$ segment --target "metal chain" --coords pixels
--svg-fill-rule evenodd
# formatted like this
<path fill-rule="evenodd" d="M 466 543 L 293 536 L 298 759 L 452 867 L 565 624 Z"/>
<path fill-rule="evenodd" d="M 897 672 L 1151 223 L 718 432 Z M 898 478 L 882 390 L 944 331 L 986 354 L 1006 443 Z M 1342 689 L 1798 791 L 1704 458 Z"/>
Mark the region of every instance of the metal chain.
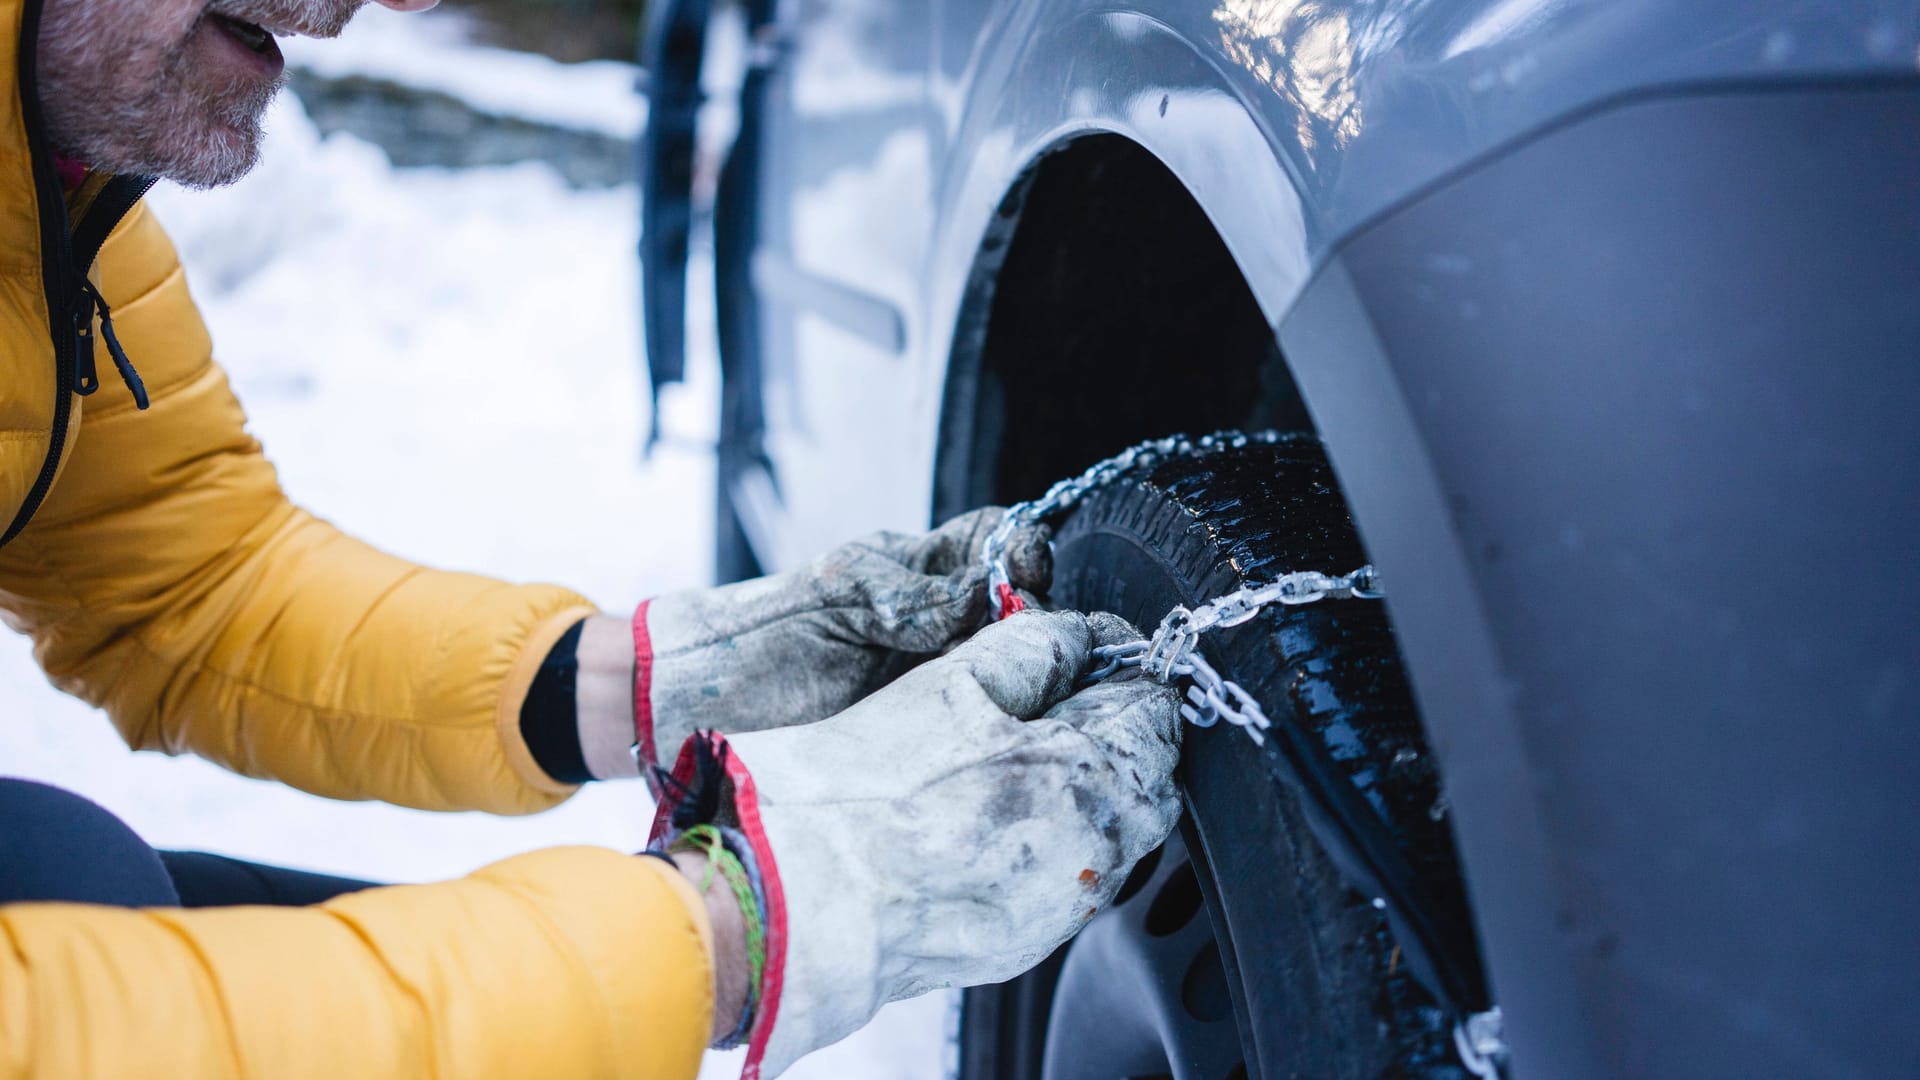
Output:
<path fill-rule="evenodd" d="M 1329 599 L 1379 599 L 1382 595 L 1374 569 L 1369 565 L 1337 577 L 1314 571 L 1293 572 L 1269 583 L 1249 585 L 1194 609 L 1174 607 L 1149 639 L 1094 650 L 1101 665 L 1087 677 L 1090 682 L 1108 678 L 1126 668 L 1143 668 L 1162 682 L 1191 681 L 1181 715 L 1195 726 L 1210 727 L 1223 720 L 1246 731 L 1256 744 L 1265 742 L 1263 732 L 1272 725 L 1257 701 L 1238 685 L 1220 675 L 1197 650 L 1200 636 L 1208 631 L 1242 625 L 1271 605 L 1296 606 Z M 1007 560 L 1008 545 L 1015 532 L 1061 514 L 1095 490 L 1121 479 L 1146 473 L 1170 458 L 1279 442 L 1282 436 L 1273 430 L 1250 433 L 1228 431 L 1193 439 L 1181 434 L 1137 444 L 1067 480 L 1056 483 L 1041 498 L 1012 506 L 982 547 L 997 618 L 1003 618 L 1024 606 L 1013 590 Z"/>
<path fill-rule="evenodd" d="M 995 618 L 1003 618 L 1024 606 L 1012 589 L 1006 551 L 1013 535 L 1022 528 L 1037 525 L 1068 510 L 1090 492 L 1124 477 L 1145 473 L 1170 458 L 1202 452 L 1241 448 L 1253 443 L 1277 443 L 1282 436 L 1277 431 L 1247 432 L 1219 432 L 1197 439 L 1176 435 L 1140 443 L 1096 464 L 1078 476 L 1057 482 L 1041 498 L 1013 505 L 983 545 L 983 556 L 989 572 L 989 591 L 995 602 Z"/>
<path fill-rule="evenodd" d="M 1264 743 L 1264 732 L 1272 725 L 1256 699 L 1234 682 L 1221 676 L 1198 651 L 1199 638 L 1208 631 L 1242 625 L 1271 605 L 1296 606 L 1332 599 L 1376 599 L 1381 597 L 1374 568 L 1369 565 L 1337 577 L 1311 571 L 1290 573 L 1270 583 L 1248 586 L 1192 610 L 1178 605 L 1164 617 L 1151 639 L 1094 648 L 1094 657 L 1103 664 L 1086 677 L 1089 682 L 1102 680 L 1128 668 L 1140 668 L 1161 682 L 1190 681 L 1181 715 L 1197 727 L 1210 727 L 1222 720 L 1243 729 L 1256 744 Z"/>
<path fill-rule="evenodd" d="M 1201 636 L 1211 631 L 1243 625 L 1271 606 L 1296 606 L 1337 599 L 1377 600 L 1384 597 L 1376 570 L 1369 564 L 1338 576 L 1312 571 L 1292 572 L 1266 583 L 1251 584 L 1192 609 L 1178 605 L 1165 616 L 1150 638 L 1093 650 L 1099 665 L 1085 677 L 1092 684 L 1136 667 L 1162 683 L 1189 682 L 1181 716 L 1194 726 L 1209 727 L 1223 720 L 1244 730 L 1257 745 L 1272 724 L 1257 700 L 1236 683 L 1222 676 L 1198 650 Z M 1012 506 L 982 547 L 997 620 L 1025 607 L 1012 586 L 1006 555 L 1014 533 L 1063 513 L 1093 491 L 1124 478 L 1144 474 L 1170 458 L 1280 441 L 1278 431 L 1253 432 L 1222 432 L 1196 439 L 1178 435 L 1141 443 L 1095 465 L 1078 476 L 1055 483 L 1041 498 Z M 1482 1080 L 1497 1080 L 1506 1051 L 1498 1007 L 1458 1020 L 1453 1031 L 1456 1051 L 1467 1070 Z"/>
<path fill-rule="evenodd" d="M 1455 1048 L 1464 1067 L 1479 1080 L 1499 1080 L 1501 1063 L 1506 1057 L 1507 1049 L 1503 1036 L 1503 1017 L 1500 1009 L 1496 1006 L 1486 1011 L 1472 1014 L 1456 1024 L 1453 1031 Z"/>

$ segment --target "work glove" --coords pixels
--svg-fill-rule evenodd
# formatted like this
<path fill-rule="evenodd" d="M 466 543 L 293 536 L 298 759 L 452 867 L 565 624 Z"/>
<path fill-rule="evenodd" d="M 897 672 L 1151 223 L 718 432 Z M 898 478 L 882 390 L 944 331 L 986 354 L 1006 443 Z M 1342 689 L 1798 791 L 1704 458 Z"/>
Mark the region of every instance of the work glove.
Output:
<path fill-rule="evenodd" d="M 963 640 L 988 621 L 989 603 L 981 548 L 1005 511 L 989 508 L 958 516 L 931 533 L 913 536 L 883 532 L 842 546 L 800 570 L 722 587 L 660 597 L 641 605 L 634 617 L 636 742 L 642 769 L 676 750 L 695 729 L 737 733 L 814 722 L 844 710 L 919 661 Z M 1008 563 L 1015 588 L 1043 594 L 1051 582 L 1050 533 L 1043 526 L 1017 530 L 1009 544 Z"/>
<path fill-rule="evenodd" d="M 683 749 L 655 821 L 654 844 L 670 848 L 686 830 L 715 825 L 753 872 L 765 953 L 741 1030 L 750 1045 L 746 1076 L 776 1075 L 797 1059 L 860 1028 L 883 1004 L 940 988 L 1003 982 L 1043 960 L 1109 903 L 1138 859 L 1162 843 L 1181 813 L 1173 778 L 1180 737 L 1179 694 L 1137 671 L 1076 691 L 1094 646 L 1139 639 L 1138 632 L 1116 616 L 1029 611 L 988 627 L 964 644 L 828 720 L 814 725 L 731 737 L 699 732 Z"/>

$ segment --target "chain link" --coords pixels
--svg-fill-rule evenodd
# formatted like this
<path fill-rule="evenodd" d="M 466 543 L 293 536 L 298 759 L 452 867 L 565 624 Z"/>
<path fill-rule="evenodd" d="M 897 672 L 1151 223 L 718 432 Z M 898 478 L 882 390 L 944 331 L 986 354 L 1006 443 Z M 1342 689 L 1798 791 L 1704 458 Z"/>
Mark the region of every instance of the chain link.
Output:
<path fill-rule="evenodd" d="M 1259 745 L 1271 723 L 1256 699 L 1234 682 L 1221 676 L 1197 650 L 1201 636 L 1209 631 L 1243 625 L 1272 605 L 1296 606 L 1332 599 L 1379 599 L 1378 577 L 1370 565 L 1344 575 L 1334 576 L 1312 571 L 1295 572 L 1269 583 L 1248 586 L 1193 609 L 1178 605 L 1164 617 L 1150 639 L 1094 649 L 1094 658 L 1101 664 L 1086 677 L 1089 682 L 1102 680 L 1129 668 L 1139 668 L 1169 685 L 1182 678 L 1190 682 L 1181 715 L 1197 727 L 1210 727 L 1223 720 L 1244 730 Z"/>
<path fill-rule="evenodd" d="M 1506 1057 L 1507 1049 L 1503 1036 L 1503 1017 L 1500 1009 L 1496 1006 L 1486 1011 L 1472 1014 L 1456 1024 L 1453 1030 L 1455 1048 L 1464 1067 L 1479 1080 L 1499 1080 L 1501 1063 Z"/>

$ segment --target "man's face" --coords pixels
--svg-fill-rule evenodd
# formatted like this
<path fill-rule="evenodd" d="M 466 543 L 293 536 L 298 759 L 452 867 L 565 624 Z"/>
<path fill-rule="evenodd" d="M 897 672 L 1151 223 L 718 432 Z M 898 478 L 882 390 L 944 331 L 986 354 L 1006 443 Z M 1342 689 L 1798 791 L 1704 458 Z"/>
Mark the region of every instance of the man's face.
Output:
<path fill-rule="evenodd" d="M 233 182 L 249 171 L 258 156 L 264 111 L 283 81 L 284 60 L 274 38 L 295 34 L 317 37 L 337 36 L 365 0 L 45 0 L 38 52 L 38 88 L 55 150 L 94 167 L 116 172 L 162 176 L 190 186 L 211 187 Z M 408 11 L 431 6 L 431 0 L 378 0 Z"/>

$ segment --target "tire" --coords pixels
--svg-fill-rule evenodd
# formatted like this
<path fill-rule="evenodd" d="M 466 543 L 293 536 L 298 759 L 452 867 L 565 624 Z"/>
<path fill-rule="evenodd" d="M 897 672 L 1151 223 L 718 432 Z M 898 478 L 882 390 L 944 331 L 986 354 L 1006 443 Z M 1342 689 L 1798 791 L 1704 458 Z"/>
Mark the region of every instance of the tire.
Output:
<path fill-rule="evenodd" d="M 1455 998 L 1485 993 L 1440 790 L 1382 604 L 1355 599 L 1273 610 L 1244 625 L 1208 634 L 1204 649 L 1219 670 L 1256 696 L 1275 725 L 1262 746 L 1231 725 L 1186 729 L 1180 778 L 1186 809 L 1178 834 L 1135 869 L 1113 906 L 1046 963 L 1019 979 L 966 993 L 960 1026 L 961 1076 L 969 1080 L 1086 1080 L 1168 1076 L 1196 1080 L 1276 1078 L 1466 1077 L 1452 1055 L 1452 1015 L 1408 962 L 1407 924 L 1391 922 L 1372 897 L 1378 885 L 1330 830 L 1325 782 L 1346 787 L 1332 800 L 1369 817 L 1362 831 L 1392 849 L 1427 938 L 1471 970 L 1447 984 Z M 1344 573 L 1368 561 L 1318 442 L 1303 436 L 1190 455 L 1092 493 L 1058 529 L 1053 600 L 1064 606 L 1115 611 L 1149 632 L 1175 604 L 1191 605 L 1297 569 Z"/>

